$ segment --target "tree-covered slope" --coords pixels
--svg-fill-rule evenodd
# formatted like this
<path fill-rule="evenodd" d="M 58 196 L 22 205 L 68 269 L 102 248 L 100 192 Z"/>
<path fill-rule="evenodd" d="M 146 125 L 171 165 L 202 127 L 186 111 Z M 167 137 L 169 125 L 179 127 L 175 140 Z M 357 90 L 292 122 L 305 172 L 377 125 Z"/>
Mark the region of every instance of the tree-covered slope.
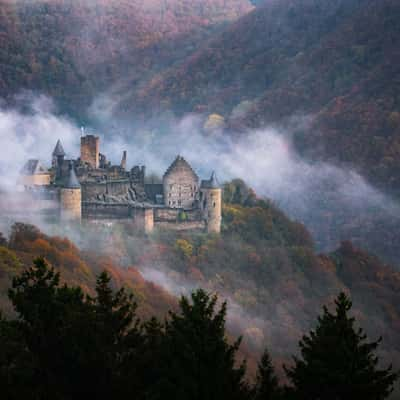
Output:
<path fill-rule="evenodd" d="M 149 71 L 163 67 L 190 53 L 197 41 L 201 42 L 220 25 L 236 19 L 253 8 L 248 0 L 233 0 L 228 2 L 219 0 L 196 1 L 180 0 L 127 1 L 123 0 L 106 1 L 102 0 L 90 1 L 46 0 L 33 2 L 21 0 L 1 0 L 0 6 L 0 97 L 13 97 L 19 90 L 28 89 L 42 92 L 54 98 L 65 112 L 83 118 L 87 109 L 97 94 L 126 79 L 128 73 L 131 80 L 139 79 L 144 80 Z M 174 47 L 168 43 L 172 39 L 177 42 Z"/>
<path fill-rule="evenodd" d="M 12 104 L 15 93 L 23 89 L 30 89 L 50 95 L 61 106 L 60 110 L 85 121 L 107 109 L 107 116 L 147 122 L 153 117 L 191 112 L 218 113 L 224 116 L 232 130 L 284 122 L 294 116 L 308 116 L 310 124 L 296 132 L 298 148 L 308 155 L 350 164 L 379 186 L 397 194 L 399 185 L 399 132 L 400 126 L 398 90 L 399 82 L 399 27 L 400 4 L 394 0 L 299 0 L 264 0 L 255 8 L 246 0 L 224 1 L 188 1 L 184 0 L 140 2 L 116 1 L 74 2 L 64 0 L 32 2 L 1 0 L 0 8 L 0 95 Z"/>
<path fill-rule="evenodd" d="M 141 100 L 131 100 L 131 107 L 150 111 L 171 108 L 179 114 L 195 110 L 220 113 L 230 120 L 230 127 L 235 130 L 245 127 L 258 127 L 278 122 L 282 123 L 294 116 L 311 117 L 311 123 L 298 134 L 298 145 L 301 150 L 316 157 L 328 158 L 353 165 L 376 184 L 396 193 L 399 184 L 399 101 L 398 97 L 399 73 L 399 52 L 397 44 L 400 36 L 397 20 L 400 14 L 399 2 L 391 0 L 361 0 L 341 1 L 292 0 L 276 1 L 270 0 L 236 22 L 173 69 L 164 72 L 141 92 Z M 242 102 L 244 112 L 237 112 Z"/>
<path fill-rule="evenodd" d="M 11 311 L 10 305 L 7 299 L 7 290 L 13 277 L 32 265 L 34 259 L 38 257 L 44 257 L 50 266 L 62 274 L 63 282 L 73 285 L 79 285 L 87 294 L 93 294 L 96 282 L 96 277 L 104 269 L 113 279 L 114 288 L 126 287 L 128 291 L 134 292 L 139 303 L 139 313 L 144 317 L 149 317 L 155 315 L 164 316 L 168 310 L 176 306 L 176 299 L 160 287 L 144 279 L 137 269 L 133 268 L 120 269 L 113 259 L 104 255 L 98 258 L 94 252 L 81 252 L 69 239 L 58 237 L 51 237 L 44 234 L 38 229 L 30 225 L 20 224 L 13 225 L 8 243 L 0 234 L 0 304 L 3 311 Z"/>
<path fill-rule="evenodd" d="M 345 291 L 354 299 L 356 316 L 371 337 L 384 336 L 381 355 L 400 366 L 400 344 L 397 333 L 400 322 L 400 273 L 392 267 L 348 242 L 344 242 L 334 253 L 318 254 L 315 250 L 310 234 L 302 224 L 291 220 L 273 204 L 257 198 L 252 191 L 236 181 L 225 186 L 222 235 L 218 236 L 183 232 L 159 231 L 148 237 L 141 237 L 129 230 L 117 233 L 113 248 L 118 247 L 118 255 L 139 269 L 147 279 L 152 279 L 178 293 L 200 287 L 218 293 L 229 300 L 228 317 L 229 330 L 237 334 L 244 333 L 244 342 L 250 352 L 259 352 L 264 343 L 268 344 L 276 360 L 287 360 L 288 352 L 295 351 L 297 343 L 303 332 L 311 328 L 315 315 L 321 304 L 330 304 L 340 291 Z"/>
<path fill-rule="evenodd" d="M 392 361 L 396 367 L 400 367 L 400 343 L 398 335 L 400 324 L 400 272 L 346 241 L 335 252 L 328 254 L 316 254 L 310 234 L 302 224 L 291 220 L 273 204 L 259 198 L 242 183 L 235 181 L 224 187 L 223 231 L 221 235 L 208 235 L 204 233 L 159 231 L 149 236 L 143 236 L 126 225 L 106 226 L 96 225 L 94 231 L 87 225 L 80 227 L 79 243 L 88 250 L 81 251 L 68 240 L 47 236 L 30 226 L 15 225 L 8 240 L 0 244 L 0 277 L 1 309 L 10 311 L 10 304 L 5 300 L 11 277 L 30 265 L 35 257 L 42 256 L 61 273 L 66 283 L 80 286 L 88 293 L 93 293 L 95 278 L 104 268 L 110 273 L 117 287 L 123 286 L 134 293 L 139 304 L 139 315 L 146 317 L 153 315 L 164 316 L 168 309 L 177 306 L 173 295 L 186 294 L 198 287 L 217 293 L 228 302 L 228 329 L 234 335 L 244 334 L 244 345 L 240 354 L 249 356 L 249 374 L 255 373 L 254 361 L 267 343 L 278 366 L 290 360 L 290 354 L 295 353 L 298 341 L 303 333 L 312 328 L 316 315 L 322 304 L 332 305 L 334 299 L 342 290 L 354 299 L 354 313 L 371 338 L 384 337 L 380 354 L 386 361 Z"/>

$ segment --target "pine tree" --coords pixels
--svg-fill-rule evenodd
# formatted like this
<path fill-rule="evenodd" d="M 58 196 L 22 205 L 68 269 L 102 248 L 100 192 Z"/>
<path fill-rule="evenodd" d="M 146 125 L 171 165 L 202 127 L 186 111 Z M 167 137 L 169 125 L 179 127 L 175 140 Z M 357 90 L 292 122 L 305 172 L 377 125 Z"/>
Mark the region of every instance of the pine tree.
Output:
<path fill-rule="evenodd" d="M 390 393 L 399 374 L 393 372 L 391 366 L 385 369 L 378 369 L 378 357 L 374 354 L 382 339 L 372 342 L 368 342 L 367 337 L 361 328 L 355 329 L 355 319 L 347 314 L 352 306 L 351 300 L 342 292 L 336 300 L 336 313 L 328 312 L 327 306 L 323 308 L 323 315 L 319 317 L 317 327 L 300 341 L 301 359 L 295 357 L 293 368 L 285 368 L 287 374 L 293 385 L 293 391 L 296 399 L 319 400 L 346 400 L 350 399 L 379 400 L 387 398 Z"/>
<path fill-rule="evenodd" d="M 91 349 L 94 351 L 90 354 L 92 366 L 88 371 L 93 378 L 93 385 L 99 388 L 95 398 L 122 398 L 136 389 L 136 382 L 137 371 L 133 354 L 138 355 L 141 351 L 137 350 L 142 344 L 140 322 L 136 315 L 137 305 L 132 294 L 128 295 L 123 287 L 114 293 L 110 285 L 112 280 L 105 270 L 97 277 L 96 292 L 96 298 L 90 299 L 94 317 L 93 325 L 92 342 Z M 129 383 L 126 378 L 129 371 Z M 127 367 L 128 359 L 130 365 Z"/>
<path fill-rule="evenodd" d="M 129 345 L 130 352 L 124 361 L 124 367 L 122 375 L 127 383 L 121 384 L 127 388 L 126 394 L 136 399 L 152 399 L 163 398 L 162 388 L 162 384 L 165 368 L 168 367 L 168 358 L 165 346 L 166 343 L 164 326 L 154 317 L 142 325 L 142 334 L 140 337 L 140 341 L 134 340 L 134 343 L 130 342 Z"/>
<path fill-rule="evenodd" d="M 263 354 L 259 364 L 256 378 L 256 382 L 254 390 L 254 400 L 275 400 L 279 398 L 280 394 L 280 390 L 277 377 L 276 377 L 270 356 L 268 350 L 266 349 Z"/>
<path fill-rule="evenodd" d="M 105 399 L 121 396 L 130 391 L 129 382 L 123 374 L 127 371 L 126 360 L 132 360 L 131 354 L 140 354 L 141 332 L 136 314 L 136 304 L 131 296 L 122 289 L 114 293 L 110 286 L 110 277 L 104 272 L 97 278 L 96 297 L 85 296 L 80 288 L 60 284 L 60 275 L 47 265 L 44 259 L 40 258 L 34 261 L 34 266 L 13 279 L 12 287 L 9 292 L 9 296 L 19 317 L 16 321 L 0 321 L 0 339 L 7 344 L 7 357 L 0 357 L 0 381 L 14 382 L 9 398 L 25 398 L 21 395 L 23 387 L 32 399 L 50 398 L 57 400 L 80 398 L 84 392 L 90 398 Z M 134 371 L 134 362 L 129 369 Z M 134 376 L 131 372 L 129 378 Z"/>
<path fill-rule="evenodd" d="M 232 344 L 228 343 L 225 332 L 226 302 L 216 311 L 218 296 L 211 296 L 201 289 L 191 294 L 191 300 L 183 296 L 180 301 L 180 313 L 171 313 L 166 325 L 166 352 L 164 356 L 164 376 L 160 388 L 161 398 L 202 400 L 245 399 L 247 394 L 247 386 L 244 381 L 245 365 L 235 367 L 235 357 L 241 342 L 241 337 Z"/>
<path fill-rule="evenodd" d="M 0 378 L 1 398 L 12 400 L 27 399 L 29 398 L 34 399 L 40 398 L 41 392 L 35 376 L 35 361 L 32 356 L 27 350 L 20 324 L 16 321 L 9 321 L 3 318 L 0 312 Z"/>
<path fill-rule="evenodd" d="M 60 287 L 60 275 L 47 265 L 43 258 L 39 258 L 34 261 L 34 265 L 19 276 L 13 278 L 12 287 L 9 291 L 9 297 L 18 315 L 18 320 L 8 322 L 9 326 L 16 326 L 15 332 L 9 330 L 8 340 L 18 340 L 19 345 L 25 350 L 23 359 L 15 352 L 14 364 L 20 372 L 15 378 L 23 385 L 33 388 L 32 398 L 41 398 L 64 399 L 69 392 L 73 393 L 73 389 L 82 381 L 80 365 L 74 361 L 83 359 L 81 355 L 86 343 L 80 343 L 78 339 L 85 338 L 85 332 L 89 333 L 86 316 L 89 310 L 84 300 L 84 295 L 80 288 L 70 288 L 65 285 Z M 15 385 L 14 389 L 17 393 L 21 390 Z M 20 333 L 17 337 L 14 332 Z"/>

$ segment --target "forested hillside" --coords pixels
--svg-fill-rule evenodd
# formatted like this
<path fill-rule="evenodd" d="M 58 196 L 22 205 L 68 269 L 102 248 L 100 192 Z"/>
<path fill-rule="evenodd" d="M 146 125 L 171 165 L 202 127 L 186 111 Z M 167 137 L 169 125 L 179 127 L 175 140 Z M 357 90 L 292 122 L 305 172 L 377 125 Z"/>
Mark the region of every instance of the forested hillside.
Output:
<path fill-rule="evenodd" d="M 325 305 L 314 329 L 299 342 L 302 358 L 294 357 L 292 366 L 283 366 L 290 383 L 285 385 L 277 379 L 268 347 L 264 349 L 258 363 L 256 378 L 250 381 L 246 375 L 246 360 L 242 361 L 238 357 L 242 338 L 230 339 L 226 330 L 227 302 L 220 304 L 218 296 L 199 289 L 192 292 L 190 296 L 180 296 L 178 311 L 169 311 L 168 319 L 161 321 L 156 316 L 144 321 L 138 318 L 136 297 L 123 288 L 113 291 L 109 274 L 105 270 L 97 276 L 94 296 L 88 296 L 81 287 L 60 283 L 61 275 L 42 258 L 36 258 L 32 265 L 13 278 L 8 296 L 18 317 L 5 318 L 0 313 L 0 380 L 4 397 L 11 400 L 28 397 L 67 400 L 84 394 L 97 399 L 160 398 L 215 400 L 264 400 L 268 398 L 283 400 L 313 398 L 336 399 L 361 398 L 366 400 L 387 399 L 400 375 L 390 366 L 380 367 L 377 352 L 382 340 L 370 340 L 362 328 L 358 327 L 353 313 L 351 300 L 343 291 L 336 297 L 332 312 Z"/>
<path fill-rule="evenodd" d="M 397 194 L 400 176 L 399 153 L 400 106 L 399 101 L 399 26 L 400 4 L 394 0 L 342 0 L 328 1 L 306 0 L 269 0 L 261 2 L 255 10 L 247 0 L 225 1 L 176 1 L 131 2 L 119 0 L 95 3 L 59 1 L 28 2 L 3 0 L 0 5 L 0 95 L 12 103 L 18 90 L 29 89 L 48 94 L 57 101 L 62 111 L 83 121 L 93 118 L 93 104 L 107 108 L 109 118 L 118 117 L 146 123 L 161 115 L 182 115 L 187 112 L 216 113 L 223 115 L 228 122 L 229 131 L 278 123 L 283 124 L 295 116 L 308 117 L 309 124 L 296 130 L 297 148 L 309 156 L 341 162 L 356 168 L 376 185 Z M 106 93 L 105 104 L 98 101 Z"/>
<path fill-rule="evenodd" d="M 49 237 L 33 226 L 16 223 L 12 229 L 8 242 L 0 234 L 0 308 L 4 311 L 11 312 L 10 305 L 7 300 L 7 288 L 10 284 L 12 277 L 20 273 L 32 264 L 35 258 L 44 256 L 49 264 L 62 274 L 63 282 L 73 285 L 79 285 L 87 294 L 93 294 L 97 275 L 104 270 L 113 278 L 113 288 L 117 289 L 124 285 L 129 292 L 134 292 L 139 300 L 139 314 L 146 318 L 155 315 L 164 316 L 167 311 L 176 306 L 176 299 L 160 287 L 144 279 L 136 268 L 119 268 L 111 258 L 106 256 L 95 257 L 93 253 L 82 253 L 69 239 L 58 237 Z"/>
<path fill-rule="evenodd" d="M 236 333 L 244 328 L 246 345 L 255 350 L 264 342 L 270 343 L 274 356 L 285 359 L 288 350 L 295 351 L 297 339 L 309 327 L 318 304 L 330 303 L 336 294 L 343 290 L 350 294 L 357 304 L 356 313 L 363 327 L 374 337 L 384 330 L 385 341 L 390 348 L 385 348 L 385 357 L 396 354 L 392 359 L 397 360 L 400 353 L 400 344 L 397 333 L 400 321 L 399 295 L 400 275 L 394 268 L 383 263 L 377 258 L 355 247 L 349 242 L 344 242 L 337 251 L 330 254 L 320 255 L 315 252 L 311 236 L 302 224 L 292 221 L 274 205 L 254 197 L 254 192 L 240 185 L 242 194 L 234 196 L 238 186 L 232 185 L 225 188 L 225 204 L 223 212 L 223 233 L 221 237 L 213 237 L 202 235 L 160 233 L 149 240 L 136 242 L 129 238 L 120 240 L 120 247 L 128 259 L 142 271 L 159 269 L 179 285 L 200 286 L 226 296 L 238 309 L 233 306 L 230 323 Z"/>
<path fill-rule="evenodd" d="M 299 355 L 298 340 L 315 326 L 320 308 L 327 305 L 317 323 L 337 330 L 334 320 L 344 324 L 353 341 L 363 341 L 353 331 L 354 320 L 347 318 L 350 297 L 354 302 L 351 313 L 373 341 L 383 336 L 378 349 L 379 362 L 400 368 L 400 258 L 398 225 L 400 216 L 400 0 L 0 0 L 0 113 L 6 122 L 0 133 L 14 138 L 16 147 L 30 128 L 29 122 L 19 123 L 27 114 L 40 114 L 38 124 L 57 139 L 63 124 L 91 127 L 106 135 L 105 146 L 122 143 L 138 154 L 152 149 L 152 160 L 162 156 L 156 152 L 186 149 L 201 155 L 215 152 L 215 158 L 201 160 L 207 169 L 225 167 L 228 178 L 249 170 L 242 178 L 253 178 L 263 194 L 274 193 L 277 203 L 259 196 L 239 178 L 223 184 L 222 235 L 159 229 L 147 236 L 133 230 L 130 224 L 95 221 L 76 226 L 50 224 L 41 229 L 18 222 L 0 236 L 0 386 L 6 386 L 11 398 L 29 397 L 63 399 L 78 398 L 87 378 L 94 398 L 135 395 L 139 398 L 196 398 L 212 398 L 214 387 L 230 389 L 219 398 L 261 400 L 261 385 L 249 386 L 244 378 L 253 382 L 261 354 L 267 345 L 280 383 L 297 377 L 292 355 Z M 337 350 L 329 330 L 320 330 L 306 345 L 321 339 L 315 355 L 329 361 L 347 352 Z M 258 370 L 275 386 L 274 399 L 283 399 L 267 352 Z M 44 93 L 56 106 L 46 113 L 36 109 L 32 99 Z M 201 386 L 208 396 L 198 395 L 198 355 L 207 383 Z M 23 149 L 32 158 L 37 144 L 30 131 Z M 256 156 L 262 158 L 279 149 L 269 163 L 256 163 L 255 148 L 263 149 Z M 321 373 L 311 368 L 299 382 L 316 386 L 305 378 Z M 47 124 L 48 118 L 63 115 L 59 124 Z M 380 388 L 388 389 L 396 377 L 390 376 Z M 385 398 L 367 390 L 363 398 Z M 247 374 L 237 361 L 248 358 Z M 265 186 L 282 179 L 270 193 Z M 376 350 L 379 342 L 372 342 L 368 350 Z M 8 209 L 0 210 L 3 224 Z M 60 359 L 51 357 L 62 347 Z M 232 339 L 243 334 L 241 345 Z M 364 351 L 369 363 L 378 363 Z M 335 307 L 341 318 L 328 312 Z M 300 221 L 288 217 L 280 206 Z M 264 181 L 263 174 L 277 179 Z M 329 392 L 314 398 L 328 398 Z M 294 368 L 284 371 L 284 363 Z"/>
<path fill-rule="evenodd" d="M 311 117 L 311 123 L 297 133 L 298 148 L 308 155 L 343 162 L 356 168 L 379 186 L 396 192 L 399 186 L 399 75 L 399 50 L 397 45 L 400 35 L 397 21 L 400 14 L 400 4 L 393 0 L 359 0 L 341 1 L 292 0 L 276 1 L 271 0 L 229 27 L 174 69 L 167 71 L 152 82 L 142 95 L 139 105 L 150 111 L 166 105 L 180 114 L 197 109 L 220 113 L 230 120 L 230 128 L 258 127 L 278 122 L 283 123 L 294 116 Z M 138 103 L 132 100 L 132 108 Z"/>
<path fill-rule="evenodd" d="M 177 0 L 132 1 L 120 0 L 107 1 L 99 0 L 94 2 L 61 0 L 26 1 L 2 0 L 0 4 L 0 97 L 7 97 L 10 103 L 19 90 L 34 90 L 49 95 L 57 101 L 63 112 L 84 119 L 88 108 L 97 95 L 117 84 L 132 85 L 140 78 L 142 84 L 150 74 L 165 68 L 176 60 L 184 57 L 223 24 L 236 19 L 251 9 L 251 3 L 246 0 L 221 1 L 217 0 L 197 1 Z"/>
<path fill-rule="evenodd" d="M 334 299 L 342 290 L 354 300 L 354 314 L 371 339 L 383 338 L 379 353 L 383 361 L 400 365 L 400 344 L 398 333 L 400 326 L 400 274 L 376 258 L 346 242 L 336 251 L 330 254 L 320 255 L 315 252 L 310 235 L 303 225 L 292 221 L 273 204 L 257 198 L 254 193 L 244 185 L 236 182 L 226 186 L 224 195 L 223 232 L 221 236 L 212 236 L 199 233 L 175 233 L 160 231 L 148 237 L 135 233 L 127 226 L 96 228 L 95 233 L 90 226 L 80 227 L 80 243 L 87 250 L 81 251 L 67 239 L 47 236 L 32 226 L 18 224 L 14 226 L 8 240 L 1 239 L 0 256 L 0 277 L 1 309 L 12 316 L 11 308 L 6 296 L 12 277 L 29 267 L 36 257 L 43 255 L 48 263 L 61 273 L 62 281 L 70 285 L 79 285 L 87 293 L 93 295 L 97 275 L 104 269 L 112 276 L 114 289 L 124 287 L 135 296 L 139 306 L 138 315 L 145 319 L 153 315 L 163 318 L 169 309 L 176 309 L 177 303 L 173 294 L 188 294 L 199 286 L 228 300 L 227 328 L 231 335 L 245 335 L 239 356 L 248 358 L 248 377 L 254 376 L 257 360 L 265 345 L 269 347 L 279 377 L 283 378 L 282 363 L 290 363 L 290 354 L 296 354 L 298 341 L 302 335 L 314 326 L 316 316 L 322 304 L 332 305 Z"/>

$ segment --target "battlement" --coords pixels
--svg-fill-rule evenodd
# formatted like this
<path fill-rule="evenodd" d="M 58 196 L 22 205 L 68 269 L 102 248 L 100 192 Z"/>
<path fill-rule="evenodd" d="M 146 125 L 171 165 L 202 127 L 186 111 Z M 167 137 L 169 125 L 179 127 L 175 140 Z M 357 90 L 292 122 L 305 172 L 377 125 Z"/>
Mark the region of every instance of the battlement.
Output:
<path fill-rule="evenodd" d="M 81 138 L 80 158 L 73 160 L 64 160 L 65 152 L 59 140 L 52 155 L 52 169 L 48 170 L 43 167 L 38 160 L 28 162 L 24 170 L 20 182 L 27 183 L 26 187 L 37 191 L 57 193 L 61 220 L 65 220 L 116 221 L 124 221 L 132 224 L 132 229 L 143 229 L 147 234 L 155 228 L 179 230 L 205 230 L 211 233 L 219 233 L 221 226 L 221 214 L 222 192 L 213 172 L 211 178 L 201 181 L 191 165 L 181 156 L 177 156 L 163 175 L 162 183 L 145 184 L 146 166 L 137 166 L 127 169 L 127 152 L 123 151 L 120 165 L 112 165 L 100 151 L 100 140 L 98 136 L 86 135 Z"/>
<path fill-rule="evenodd" d="M 100 165 L 100 141 L 99 137 L 92 135 L 88 135 L 81 137 L 81 141 L 80 156 L 81 162 L 87 164 L 94 169 L 98 169 Z"/>

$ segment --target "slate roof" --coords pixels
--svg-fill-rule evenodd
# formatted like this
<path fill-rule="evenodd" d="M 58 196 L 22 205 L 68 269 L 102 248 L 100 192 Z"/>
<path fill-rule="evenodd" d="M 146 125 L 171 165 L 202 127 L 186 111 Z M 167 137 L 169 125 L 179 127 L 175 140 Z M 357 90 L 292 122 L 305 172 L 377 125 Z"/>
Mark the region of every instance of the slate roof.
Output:
<path fill-rule="evenodd" d="M 30 175 L 45 174 L 49 172 L 42 166 L 41 162 L 37 159 L 29 159 L 24 166 L 21 171 L 21 174 L 26 175 Z"/>
<path fill-rule="evenodd" d="M 69 174 L 68 179 L 64 187 L 70 189 L 80 189 L 81 187 L 81 186 L 75 172 L 72 161 L 71 163 L 70 161 L 69 170 Z"/>
<path fill-rule="evenodd" d="M 58 140 L 53 152 L 53 156 L 64 156 L 66 155 L 60 140 Z"/>
<path fill-rule="evenodd" d="M 220 187 L 220 185 L 216 176 L 215 172 L 213 171 L 211 176 L 209 180 L 202 180 L 201 184 L 201 188 L 206 189 L 219 189 Z"/>

